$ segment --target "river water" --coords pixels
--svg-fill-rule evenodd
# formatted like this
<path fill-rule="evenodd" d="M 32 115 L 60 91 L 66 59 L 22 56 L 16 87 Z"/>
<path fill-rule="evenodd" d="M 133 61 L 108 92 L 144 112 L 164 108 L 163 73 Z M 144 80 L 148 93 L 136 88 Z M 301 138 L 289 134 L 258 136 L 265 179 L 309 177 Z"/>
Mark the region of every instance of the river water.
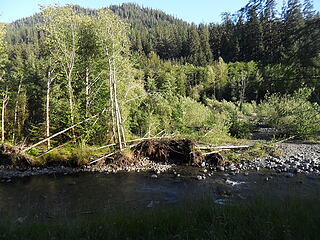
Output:
<path fill-rule="evenodd" d="M 256 195 L 263 193 L 276 198 L 285 198 L 292 195 L 303 197 L 315 197 L 320 196 L 320 182 L 319 177 L 315 176 L 296 175 L 291 177 L 271 172 L 252 172 L 248 174 L 229 175 L 225 173 L 214 173 L 213 176 L 200 181 L 196 179 L 196 173 L 193 173 L 193 169 L 181 169 L 182 177 L 176 177 L 172 174 L 163 174 L 155 178 L 149 173 L 119 173 L 115 174 L 93 173 L 81 173 L 73 175 L 47 176 L 37 176 L 14 179 L 10 182 L 0 182 L 0 220 L 13 221 L 28 219 L 30 221 L 41 221 L 45 219 L 53 219 L 66 218 L 89 214 L 95 214 L 102 211 L 115 210 L 122 208 L 153 208 L 174 205 L 190 201 L 209 199 L 214 204 L 223 204 L 231 202 L 245 201 Z M 187 176 L 183 176 L 183 172 L 189 172 Z"/>

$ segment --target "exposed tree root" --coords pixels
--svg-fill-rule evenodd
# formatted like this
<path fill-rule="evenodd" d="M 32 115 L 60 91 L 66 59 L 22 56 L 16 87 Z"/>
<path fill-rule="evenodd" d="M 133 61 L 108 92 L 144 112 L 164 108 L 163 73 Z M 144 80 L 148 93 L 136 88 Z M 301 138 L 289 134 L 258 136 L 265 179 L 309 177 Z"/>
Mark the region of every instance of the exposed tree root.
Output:
<path fill-rule="evenodd" d="M 18 147 L 2 144 L 0 147 L 0 165 L 12 165 L 22 167 L 27 167 L 32 166 L 33 162 L 33 159 L 30 157 L 24 154 L 22 150 Z"/>

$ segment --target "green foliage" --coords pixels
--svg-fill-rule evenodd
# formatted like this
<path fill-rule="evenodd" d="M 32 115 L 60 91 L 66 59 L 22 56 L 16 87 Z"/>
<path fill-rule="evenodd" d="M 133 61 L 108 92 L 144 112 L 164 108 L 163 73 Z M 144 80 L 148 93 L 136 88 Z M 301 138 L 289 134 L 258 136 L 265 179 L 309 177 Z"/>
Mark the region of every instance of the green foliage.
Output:
<path fill-rule="evenodd" d="M 242 112 L 245 116 L 256 117 L 257 113 L 257 105 L 255 101 L 254 101 L 250 103 L 246 103 L 248 102 L 242 104 L 241 110 Z"/>
<path fill-rule="evenodd" d="M 282 151 L 271 143 L 259 142 L 258 142 L 253 145 L 253 146 L 243 153 L 242 154 L 241 158 L 251 160 L 251 159 L 264 158 L 268 156 L 282 156 Z"/>
<path fill-rule="evenodd" d="M 4 74 L 4 69 L 5 65 L 7 62 L 7 57 L 6 44 L 5 39 L 6 33 L 6 29 L 5 25 L 0 23 L 0 80 L 3 76 Z"/>
<path fill-rule="evenodd" d="M 250 138 L 253 128 L 254 122 L 251 116 L 256 116 L 256 107 L 255 103 L 244 103 L 241 108 L 234 103 L 225 101 L 220 101 L 213 99 L 206 99 L 206 103 L 213 112 L 216 113 L 225 115 L 226 126 L 228 126 L 228 132 L 231 136 L 239 138 Z"/>
<path fill-rule="evenodd" d="M 240 138 L 245 139 L 243 138 L 249 139 L 250 137 L 252 132 L 253 126 L 252 122 L 248 119 L 244 118 L 239 118 L 239 116 L 233 115 L 232 114 L 230 121 L 230 129 L 229 131 L 231 135 L 237 138 Z"/>
<path fill-rule="evenodd" d="M 41 165 L 48 166 L 55 165 L 60 166 L 62 165 L 71 167 L 80 166 L 81 166 L 89 162 L 89 161 L 98 157 L 97 152 L 94 151 L 94 147 L 86 145 L 81 144 L 77 144 L 75 145 L 70 145 L 61 149 L 54 150 L 51 152 L 39 158 L 39 161 Z"/>
<path fill-rule="evenodd" d="M 244 160 L 251 160 L 259 158 L 264 158 L 268 156 L 282 156 L 282 151 L 271 143 L 261 142 L 256 143 L 251 147 L 245 150 L 235 151 L 230 151 L 225 153 L 224 155 L 226 160 L 232 162 L 240 162 Z"/>
<path fill-rule="evenodd" d="M 49 97 L 50 135 L 92 116 L 100 115 L 96 118 L 53 140 L 52 145 L 58 145 L 67 141 L 75 135 L 88 144 L 103 144 L 113 141 L 110 79 L 115 79 L 119 107 L 123 122 L 125 136 L 129 139 L 162 133 L 181 135 L 212 142 L 233 140 L 230 136 L 248 138 L 255 120 L 257 111 L 283 134 L 305 138 L 318 132 L 318 105 L 308 101 L 319 102 L 319 39 L 319 16 L 314 13 L 310 4 L 306 3 L 303 12 L 297 1 L 289 1 L 281 16 L 277 18 L 275 0 L 265 1 L 251 1 L 239 11 L 236 19 L 229 13 L 223 14 L 223 24 L 197 25 L 189 24 L 159 11 L 140 7 L 134 4 L 125 4 L 101 10 L 92 10 L 70 5 L 63 7 L 56 5 L 44 8 L 41 14 L 9 24 L 6 31 L 4 25 L 0 25 L 0 77 L 5 80 L 0 84 L 1 92 L 7 92 L 10 97 L 5 116 L 5 130 L 7 139 L 15 137 L 15 141 L 37 141 L 45 136 L 47 93 Z M 309 99 L 293 93 L 304 86 L 314 89 Z M 20 81 L 22 86 L 18 95 L 18 88 Z M 267 93 L 271 96 L 264 100 Z M 256 105 L 262 101 L 261 107 Z"/>
<path fill-rule="evenodd" d="M 29 152 L 28 150 L 28 154 L 32 156 L 36 156 L 40 155 L 40 153 L 38 149 L 36 148 L 32 148 Z"/>
<path fill-rule="evenodd" d="M 320 106 L 316 103 L 312 103 L 307 100 L 310 96 L 312 90 L 304 88 L 297 91 L 292 95 L 287 95 L 281 96 L 276 94 L 269 97 L 259 106 L 259 118 L 265 118 L 270 125 L 278 130 L 280 134 L 288 136 L 294 136 L 302 139 L 311 137 L 315 134 L 320 131 Z"/>
<path fill-rule="evenodd" d="M 202 141 L 213 143 L 225 142 L 232 141 L 228 133 L 229 129 L 229 122 L 228 116 L 224 113 L 220 113 L 212 111 L 206 106 L 189 98 L 182 98 L 179 103 L 181 114 L 179 119 L 181 124 L 180 128 L 177 128 L 177 131 L 184 135 L 189 136 Z"/>

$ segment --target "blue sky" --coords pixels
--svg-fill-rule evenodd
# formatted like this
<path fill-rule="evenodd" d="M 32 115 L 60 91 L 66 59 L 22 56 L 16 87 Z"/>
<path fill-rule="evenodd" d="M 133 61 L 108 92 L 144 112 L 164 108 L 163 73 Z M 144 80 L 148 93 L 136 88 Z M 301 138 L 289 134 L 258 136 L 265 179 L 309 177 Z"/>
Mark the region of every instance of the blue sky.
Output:
<path fill-rule="evenodd" d="M 221 13 L 227 11 L 233 13 L 242 7 L 245 6 L 248 0 L 129 0 L 125 1 L 119 0 L 48 0 L 0 0 L 0 22 L 11 22 L 20 18 L 29 16 L 39 11 L 39 4 L 44 5 L 48 5 L 56 3 L 63 5 L 68 3 L 73 4 L 77 4 L 84 7 L 99 8 L 115 4 L 120 4 L 126 2 L 134 2 L 146 7 L 150 7 L 162 10 L 170 14 L 189 22 L 202 23 L 219 22 L 221 17 Z M 315 10 L 320 11 L 320 0 L 314 0 Z M 282 4 L 282 0 L 278 1 Z"/>

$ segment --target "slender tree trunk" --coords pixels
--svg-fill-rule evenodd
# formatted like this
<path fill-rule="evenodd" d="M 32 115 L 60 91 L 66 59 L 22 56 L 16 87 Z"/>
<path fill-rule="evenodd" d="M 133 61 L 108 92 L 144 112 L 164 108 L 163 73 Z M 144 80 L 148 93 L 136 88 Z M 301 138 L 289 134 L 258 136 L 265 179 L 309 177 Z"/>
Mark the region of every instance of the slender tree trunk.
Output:
<path fill-rule="evenodd" d="M 70 62 L 66 65 L 68 65 L 68 72 L 67 74 L 69 98 L 70 111 L 71 125 L 74 125 L 75 123 L 74 101 L 73 91 L 72 80 L 72 76 L 74 68 L 75 63 L 76 45 L 76 40 L 75 31 L 76 30 L 72 29 L 72 50 L 70 58 Z M 74 128 L 70 131 L 72 131 L 72 137 L 75 141 L 75 130 Z"/>
<path fill-rule="evenodd" d="M 69 70 L 68 79 L 68 87 L 69 99 L 70 113 L 71 125 L 74 125 L 75 120 L 74 111 L 73 93 L 72 82 L 72 69 Z M 72 138 L 75 139 L 75 131 L 76 130 L 72 129 Z"/>
<path fill-rule="evenodd" d="M 17 93 L 17 98 L 15 103 L 14 116 L 14 127 L 13 131 L 12 140 L 13 144 L 15 144 L 15 138 L 16 130 L 18 134 L 19 133 L 19 129 L 18 116 L 18 110 L 19 100 L 22 84 L 22 78 L 21 76 L 20 80 Z"/>
<path fill-rule="evenodd" d="M 111 66 L 112 76 L 112 85 L 114 97 L 113 96 L 114 105 L 115 115 L 114 113 L 116 120 L 116 126 L 118 141 L 119 147 L 121 151 L 122 149 L 122 140 L 121 135 L 120 118 L 119 107 L 117 99 L 117 92 L 116 83 L 114 67 L 114 63 L 112 62 Z"/>
<path fill-rule="evenodd" d="M 125 137 L 123 125 L 121 114 L 120 106 L 119 106 L 117 94 L 116 75 L 116 71 L 114 63 L 113 65 L 113 69 L 114 85 L 115 101 L 117 113 L 118 115 L 118 122 L 119 120 L 118 128 L 120 128 L 121 136 L 120 134 L 120 139 L 122 138 L 124 146 L 126 141 Z M 122 147 L 121 145 L 121 149 L 122 151 Z"/>
<path fill-rule="evenodd" d="M 85 94 L 85 117 L 87 118 L 89 113 L 90 97 L 90 87 L 89 80 L 90 72 L 88 66 L 86 69 L 86 77 Z"/>
<path fill-rule="evenodd" d="M 115 115 L 115 108 L 113 96 L 113 74 L 111 61 L 109 58 L 109 89 L 110 101 L 112 117 L 112 123 L 113 139 L 115 143 L 116 141 L 116 132 Z"/>
<path fill-rule="evenodd" d="M 2 103 L 1 120 L 1 138 L 3 144 L 5 140 L 5 121 L 6 107 L 8 103 L 9 99 L 8 94 L 8 89 L 6 89 L 5 95 L 3 100 Z"/>
<path fill-rule="evenodd" d="M 241 86 L 240 101 L 240 109 L 242 110 L 243 103 L 245 98 L 246 84 L 246 77 L 242 75 L 241 78 Z"/>
<path fill-rule="evenodd" d="M 49 71 L 48 74 L 47 86 L 46 101 L 46 137 L 47 139 L 50 135 L 50 93 L 52 80 L 53 80 L 51 76 L 51 71 Z M 51 147 L 51 143 L 50 139 L 48 139 L 47 144 L 47 149 L 49 150 Z"/>

